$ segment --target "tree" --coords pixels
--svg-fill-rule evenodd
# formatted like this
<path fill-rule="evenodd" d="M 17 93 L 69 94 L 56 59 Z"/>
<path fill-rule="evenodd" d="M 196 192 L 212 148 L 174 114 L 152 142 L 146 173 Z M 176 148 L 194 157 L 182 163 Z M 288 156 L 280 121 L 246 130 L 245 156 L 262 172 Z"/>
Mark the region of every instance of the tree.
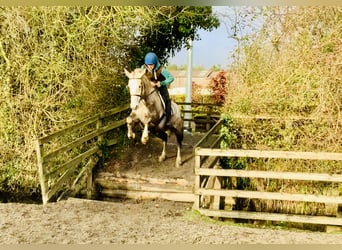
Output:
<path fill-rule="evenodd" d="M 227 90 L 227 83 L 226 72 L 223 70 L 221 70 L 214 76 L 210 78 L 210 87 L 213 93 L 213 98 L 216 104 L 224 104 L 225 102 L 228 91 Z"/>
<path fill-rule="evenodd" d="M 217 17 L 213 15 L 211 6 L 198 7 L 194 6 L 164 6 L 162 7 L 145 7 L 154 13 L 153 14 L 154 24 L 150 27 L 145 26 L 140 30 L 140 34 L 137 41 L 143 49 L 143 53 L 151 50 L 155 52 L 159 55 L 161 61 L 164 63 L 169 56 L 174 56 L 176 52 L 180 51 L 183 46 L 187 47 L 187 43 L 189 38 L 193 40 L 200 39 L 197 33 L 198 29 L 201 29 L 209 31 L 219 26 L 219 21 Z"/>
<path fill-rule="evenodd" d="M 223 67 L 219 64 L 217 65 L 212 65 L 210 69 L 212 71 L 219 71 L 223 69 Z"/>

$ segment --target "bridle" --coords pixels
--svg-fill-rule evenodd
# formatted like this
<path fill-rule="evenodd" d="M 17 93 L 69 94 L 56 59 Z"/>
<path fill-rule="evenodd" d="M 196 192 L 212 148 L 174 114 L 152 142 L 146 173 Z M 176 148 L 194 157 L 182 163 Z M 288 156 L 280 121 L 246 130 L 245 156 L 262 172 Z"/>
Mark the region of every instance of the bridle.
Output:
<path fill-rule="evenodd" d="M 130 78 L 130 80 L 140 80 L 140 83 L 142 87 L 141 88 L 140 94 L 131 94 L 131 96 L 135 96 L 140 97 L 139 102 L 142 100 L 145 100 L 152 94 L 156 91 L 157 91 L 157 88 L 155 88 L 149 93 L 144 95 L 145 89 L 145 84 L 144 86 L 142 78 L 144 75 L 139 78 Z"/>
<path fill-rule="evenodd" d="M 140 83 L 142 87 L 141 88 L 140 94 L 130 94 L 131 96 L 135 96 L 140 97 L 140 100 L 144 98 L 141 97 L 143 97 L 144 89 L 144 84 L 142 84 L 142 77 L 138 78 L 131 78 L 128 80 L 140 80 L 140 81 L 139 85 Z"/>

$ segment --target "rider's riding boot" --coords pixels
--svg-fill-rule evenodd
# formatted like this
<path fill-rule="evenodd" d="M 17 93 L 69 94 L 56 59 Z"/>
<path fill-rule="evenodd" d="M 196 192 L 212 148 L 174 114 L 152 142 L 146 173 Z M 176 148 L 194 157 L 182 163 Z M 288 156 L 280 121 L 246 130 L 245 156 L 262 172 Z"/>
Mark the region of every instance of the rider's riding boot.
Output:
<path fill-rule="evenodd" d="M 166 128 L 170 128 L 171 126 L 171 103 L 170 101 L 167 105 L 166 103 L 165 113 L 166 111 L 166 122 L 165 124 Z"/>

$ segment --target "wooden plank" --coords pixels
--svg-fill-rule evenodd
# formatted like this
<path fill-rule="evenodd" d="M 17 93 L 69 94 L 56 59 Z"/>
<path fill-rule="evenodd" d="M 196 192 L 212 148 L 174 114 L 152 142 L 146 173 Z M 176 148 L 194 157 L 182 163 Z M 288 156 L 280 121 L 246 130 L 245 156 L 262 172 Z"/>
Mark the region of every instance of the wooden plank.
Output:
<path fill-rule="evenodd" d="M 120 179 L 116 181 L 115 179 L 111 178 L 112 179 L 96 178 L 95 183 L 106 189 L 130 190 L 133 191 L 141 191 L 164 192 L 172 192 L 187 193 L 192 192 L 192 186 L 182 186 L 175 183 L 163 183 L 165 184 L 150 183 L 142 182 L 138 180 L 137 181 L 133 180 L 126 180 Z"/>
<path fill-rule="evenodd" d="M 41 188 L 42 200 L 44 205 L 48 202 L 47 193 L 47 188 L 48 190 L 47 183 L 45 177 L 42 155 L 43 153 L 43 151 L 40 140 L 37 138 L 36 140 L 35 149 L 37 157 L 37 161 L 39 178 Z"/>
<path fill-rule="evenodd" d="M 74 130 L 82 128 L 91 124 L 97 121 L 98 120 L 100 115 L 96 115 L 96 116 L 91 117 L 73 125 L 55 132 L 51 134 L 40 138 L 42 144 L 46 143 L 57 137 L 61 136 Z"/>
<path fill-rule="evenodd" d="M 98 121 L 97 119 L 96 127 L 96 131 L 99 131 L 103 126 L 103 119 L 99 119 Z M 102 145 L 104 138 L 103 133 L 99 134 L 101 135 L 98 135 L 97 141 L 98 145 Z"/>
<path fill-rule="evenodd" d="M 121 190 L 103 189 L 102 191 L 101 189 L 101 194 L 106 196 L 109 197 L 118 198 L 139 199 L 162 199 L 181 202 L 187 202 L 191 203 L 194 202 L 194 198 L 195 198 L 194 194 L 191 192 L 187 193 L 171 192 L 157 192 L 137 191 L 125 190 Z"/>
<path fill-rule="evenodd" d="M 78 139 L 77 139 L 70 143 L 57 149 L 57 150 L 51 152 L 43 157 L 43 161 L 46 162 L 50 160 L 54 157 L 63 152 L 67 151 L 76 147 L 84 143 L 85 142 L 90 140 L 98 136 L 102 136 L 105 133 L 111 130 L 119 127 L 125 124 L 127 120 L 124 119 L 117 121 L 108 125 L 104 127 L 100 127 L 96 130 Z"/>
<path fill-rule="evenodd" d="M 180 105 L 184 105 L 199 106 L 217 107 L 222 107 L 222 105 L 213 103 L 206 103 L 190 102 L 191 103 L 187 102 L 176 102 L 176 104 Z"/>
<path fill-rule="evenodd" d="M 193 208 L 195 209 L 199 209 L 200 205 L 200 196 L 198 195 L 196 195 L 194 201 Z M 201 161 L 200 156 L 196 155 L 195 156 L 195 171 L 199 169 L 200 167 Z M 195 175 L 195 182 L 194 184 L 195 190 L 200 187 L 200 177 L 199 175 Z"/>
<path fill-rule="evenodd" d="M 44 144 L 45 143 L 51 140 L 64 134 L 86 126 L 97 121 L 98 119 L 107 117 L 116 113 L 120 113 L 121 112 L 129 109 L 129 104 L 125 104 L 120 106 L 104 112 L 93 116 L 75 124 L 61 130 L 55 132 L 55 133 L 40 138 L 40 143 Z"/>
<path fill-rule="evenodd" d="M 215 155 L 213 156 L 230 157 L 244 157 L 265 158 L 269 158 L 292 159 L 315 160 L 327 160 L 342 161 L 342 153 L 320 152 L 308 152 L 286 151 L 273 151 L 251 150 L 219 149 L 197 148 L 195 153 L 202 156 L 210 156 Z M 197 147 L 200 144 L 198 143 Z"/>
<path fill-rule="evenodd" d="M 50 189 L 47 193 L 48 200 L 52 199 L 51 198 L 60 188 L 70 176 L 73 172 L 77 166 L 80 162 L 78 164 L 72 165 L 60 176 L 56 182 Z M 91 169 L 96 165 L 96 162 L 92 157 L 88 162 L 84 169 L 90 170 Z"/>
<path fill-rule="evenodd" d="M 96 165 L 97 161 L 96 161 L 95 157 L 90 157 L 90 158 L 87 163 L 85 167 L 83 168 L 87 169 L 86 174 L 87 174 L 86 179 L 86 197 L 89 199 L 91 199 L 93 194 L 94 189 L 93 180 L 93 170 Z"/>
<path fill-rule="evenodd" d="M 104 118 L 114 114 L 122 112 L 130 109 L 130 103 L 126 103 L 126 104 L 121 105 L 117 107 L 110 109 L 108 112 L 104 113 L 102 117 L 100 118 Z"/>
<path fill-rule="evenodd" d="M 314 118 L 312 117 L 291 116 L 287 117 L 276 116 L 258 115 L 247 115 L 231 114 L 231 117 L 235 119 L 239 119 L 260 120 L 274 120 L 289 121 L 302 120 L 313 121 L 320 120 L 316 117 Z"/>
<path fill-rule="evenodd" d="M 126 125 L 126 118 L 122 119 L 121 120 L 110 123 L 107 125 L 103 127 L 98 130 L 98 135 L 101 135 L 110 131 L 116 128 L 123 126 L 125 123 Z"/>
<path fill-rule="evenodd" d="M 198 209 L 199 212 L 204 215 L 209 216 L 227 218 L 236 218 L 245 219 L 260 220 L 277 221 L 292 222 L 303 223 L 314 224 L 331 225 L 342 226 L 342 218 L 331 217 L 325 216 L 315 216 L 303 215 L 285 214 L 275 213 L 257 212 L 235 211 L 214 210 L 202 209 Z"/>
<path fill-rule="evenodd" d="M 200 141 L 196 143 L 194 147 L 196 150 L 197 152 L 197 150 L 201 150 L 203 149 L 199 148 L 204 141 L 214 133 L 223 122 L 223 121 L 221 118 L 208 132 L 204 135 Z"/>
<path fill-rule="evenodd" d="M 45 163 L 46 162 L 47 162 L 56 156 L 62 153 L 63 152 L 68 151 L 96 137 L 98 133 L 97 131 L 94 131 L 90 133 L 78 139 L 77 139 L 70 143 L 55 150 L 51 152 L 43 157 Z"/>
<path fill-rule="evenodd" d="M 223 137 L 223 135 L 219 135 L 210 146 L 210 148 L 214 148 L 218 146 L 221 141 Z"/>
<path fill-rule="evenodd" d="M 220 196 L 210 195 L 202 195 L 201 198 L 201 207 L 209 207 L 213 209 L 219 209 L 220 203 Z M 204 186 L 204 190 L 220 190 L 221 188 L 221 183 L 218 177 L 216 176 L 210 176 L 207 180 L 205 184 L 201 185 Z M 195 189 L 195 194 L 200 194 L 196 191 Z M 214 166 L 217 167 L 219 166 Z M 198 189 L 201 190 L 203 189 Z"/>
<path fill-rule="evenodd" d="M 81 154 L 67 162 L 61 165 L 54 170 L 49 172 L 45 174 L 47 176 L 57 174 L 67 170 L 68 169 L 72 167 L 76 166 L 82 162 L 83 160 L 92 155 L 98 152 L 99 150 L 98 146 L 96 146 Z"/>
<path fill-rule="evenodd" d="M 324 203 L 335 204 L 342 204 L 342 196 L 326 196 L 322 195 L 300 194 L 296 194 L 276 192 L 267 192 L 255 191 L 233 190 L 228 190 L 224 189 L 220 190 L 208 189 L 200 188 L 195 190 L 195 194 L 200 195 L 210 195 L 215 196 L 243 198 L 256 199 L 280 200 L 285 201 L 308 202 Z"/>
<path fill-rule="evenodd" d="M 212 114 L 218 116 L 216 115 L 220 115 L 220 113 L 219 112 L 215 112 L 208 110 L 181 110 L 182 113 L 200 114 L 205 115 L 209 115 L 210 118 Z M 203 117 L 203 119 L 206 119 L 206 117 Z"/>
<path fill-rule="evenodd" d="M 90 199 L 92 198 L 93 190 L 93 173 L 92 168 L 88 168 L 87 170 L 86 185 L 86 196 L 89 200 Z"/>
<path fill-rule="evenodd" d="M 211 156 L 206 158 L 201 161 L 201 170 L 202 168 L 205 169 L 212 169 L 216 164 L 217 166 L 217 163 L 220 158 L 219 157 Z"/>
<path fill-rule="evenodd" d="M 129 182 L 136 183 L 134 182 L 144 183 L 148 183 L 161 185 L 168 184 L 175 184 L 178 186 L 187 187 L 192 186 L 192 183 L 182 178 L 174 178 L 170 179 L 166 178 L 155 178 L 142 176 L 138 174 L 124 173 L 123 174 L 119 173 L 117 174 L 105 172 L 99 172 L 96 179 L 100 179 L 108 180 L 108 182 L 116 181 L 119 182 Z"/>
<path fill-rule="evenodd" d="M 61 153 L 72 149 L 98 136 L 100 141 L 103 134 L 113 129 L 121 126 L 125 123 L 125 119 L 113 122 L 102 128 L 102 123 L 99 122 L 101 119 L 129 109 L 129 103 L 104 112 L 99 114 L 98 114 L 66 128 L 56 132 L 50 135 L 39 138 L 36 142 L 37 143 L 36 147 L 38 162 L 38 171 L 39 171 L 43 202 L 45 205 L 48 201 L 57 191 L 71 174 L 75 167 L 80 164 L 83 160 L 99 151 L 98 145 L 94 147 L 61 165 L 54 170 L 47 173 L 44 168 L 43 163 L 51 159 Z M 59 136 L 63 136 L 64 134 L 84 127 L 96 122 L 97 120 L 97 125 L 96 130 L 74 141 L 51 152 L 43 157 L 43 144 Z M 48 191 L 47 183 L 45 179 L 54 174 L 62 173 L 64 170 L 64 173 L 59 177 L 54 185 Z M 92 178 L 89 174 L 88 183 L 88 190 L 90 185 L 92 185 L 90 179 Z M 111 143 L 116 143 L 116 140 L 111 140 Z"/>
<path fill-rule="evenodd" d="M 73 167 L 68 169 L 67 169 L 58 179 L 54 185 L 48 190 L 47 195 L 47 201 L 51 199 L 53 195 L 57 192 L 64 183 L 65 182 L 67 178 L 69 178 L 72 173 L 72 172 L 76 166 Z"/>
<path fill-rule="evenodd" d="M 215 209 L 219 210 L 220 208 L 220 196 L 214 196 L 213 201 L 211 204 L 212 208 Z M 213 189 L 221 189 L 221 183 L 219 178 L 218 177 L 214 177 Z"/>
<path fill-rule="evenodd" d="M 227 169 L 216 169 L 197 168 L 195 171 L 195 175 L 221 176 L 238 177 L 258 178 L 281 179 L 311 181 L 335 182 L 338 183 L 342 183 L 342 174 L 335 174 L 313 173 L 289 172 L 264 171 L 247 170 Z"/>
<path fill-rule="evenodd" d="M 117 142 L 121 141 L 117 138 L 114 138 L 107 141 L 107 146 L 111 146 L 117 144 L 119 143 Z"/>

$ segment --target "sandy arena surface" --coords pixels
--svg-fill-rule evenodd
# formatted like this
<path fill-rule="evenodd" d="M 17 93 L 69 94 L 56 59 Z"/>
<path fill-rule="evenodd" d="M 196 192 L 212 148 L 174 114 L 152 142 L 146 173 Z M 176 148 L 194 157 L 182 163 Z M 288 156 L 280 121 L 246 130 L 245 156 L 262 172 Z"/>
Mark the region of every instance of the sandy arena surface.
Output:
<path fill-rule="evenodd" d="M 91 243 L 102 244 L 106 243 L 137 244 L 159 243 L 163 244 L 178 243 L 203 244 L 220 243 L 235 244 L 255 243 L 262 244 L 342 244 L 342 234 L 332 234 L 328 233 L 277 229 L 268 229 L 245 227 L 212 221 L 201 217 L 192 211 L 190 204 L 159 200 L 137 201 L 130 200 L 113 202 L 75 199 L 71 199 L 45 205 L 12 203 L 0 203 L 0 244 L 56 243 L 61 244 L 82 244 Z"/>

